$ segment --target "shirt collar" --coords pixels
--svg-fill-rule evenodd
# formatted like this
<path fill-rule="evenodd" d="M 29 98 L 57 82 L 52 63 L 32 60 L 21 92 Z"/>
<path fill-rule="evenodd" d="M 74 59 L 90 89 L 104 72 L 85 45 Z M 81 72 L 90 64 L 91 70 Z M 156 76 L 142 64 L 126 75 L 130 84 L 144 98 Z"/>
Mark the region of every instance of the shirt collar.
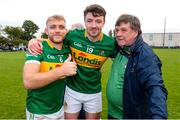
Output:
<path fill-rule="evenodd" d="M 52 48 L 54 48 L 54 46 L 50 41 L 49 39 L 45 39 L 46 42 L 47 40 L 48 45 Z"/>

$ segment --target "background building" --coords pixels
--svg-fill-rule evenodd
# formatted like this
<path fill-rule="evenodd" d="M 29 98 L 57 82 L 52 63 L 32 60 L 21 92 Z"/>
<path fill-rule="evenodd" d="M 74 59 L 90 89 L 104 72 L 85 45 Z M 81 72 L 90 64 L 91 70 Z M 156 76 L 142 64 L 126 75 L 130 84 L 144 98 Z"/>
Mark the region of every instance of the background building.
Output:
<path fill-rule="evenodd" d="M 180 33 L 164 33 L 166 34 L 162 33 L 143 33 L 142 35 L 144 39 L 144 41 L 150 45 L 150 46 L 157 47 L 173 47 L 180 48 Z"/>

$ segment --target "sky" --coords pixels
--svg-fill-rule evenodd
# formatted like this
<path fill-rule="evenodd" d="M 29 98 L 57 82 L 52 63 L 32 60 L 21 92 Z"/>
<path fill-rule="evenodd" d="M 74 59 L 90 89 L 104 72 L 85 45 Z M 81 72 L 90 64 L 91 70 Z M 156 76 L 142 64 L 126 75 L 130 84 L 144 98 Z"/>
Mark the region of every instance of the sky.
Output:
<path fill-rule="evenodd" d="M 31 20 L 40 27 L 37 36 L 44 31 L 46 19 L 50 16 L 56 14 L 60 14 L 64 16 L 67 24 L 67 28 L 70 28 L 71 25 L 75 23 L 80 23 L 84 24 L 83 12 L 86 6 L 93 4 L 98 4 L 104 7 L 107 13 L 106 18 L 106 22 L 103 30 L 106 34 L 110 29 L 113 29 L 116 21 L 118 17 L 122 14 L 131 14 L 137 16 L 141 22 L 141 26 L 143 33 L 154 32 L 164 32 L 164 22 L 166 19 L 166 32 L 180 32 L 180 17 L 179 13 L 180 9 L 179 4 L 179 0 L 0 0 L 0 25 L 4 26 L 8 25 L 13 26 L 17 26 L 21 27 L 25 20 Z"/>

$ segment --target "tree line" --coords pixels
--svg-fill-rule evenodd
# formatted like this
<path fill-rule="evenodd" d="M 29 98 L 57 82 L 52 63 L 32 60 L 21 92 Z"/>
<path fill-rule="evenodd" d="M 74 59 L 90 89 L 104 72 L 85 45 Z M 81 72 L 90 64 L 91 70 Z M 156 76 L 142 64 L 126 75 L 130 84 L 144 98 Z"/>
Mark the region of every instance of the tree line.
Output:
<path fill-rule="evenodd" d="M 28 43 L 26 42 L 30 40 L 30 39 L 35 37 L 34 34 L 37 33 L 38 29 L 39 30 L 38 24 L 37 26 L 33 21 L 29 20 L 25 20 L 23 23 L 23 25 L 21 27 L 17 26 L 18 27 L 10 26 L 4 26 L 0 25 L 0 43 L 3 44 L 7 44 L 12 43 L 10 44 L 18 45 L 20 43 Z"/>

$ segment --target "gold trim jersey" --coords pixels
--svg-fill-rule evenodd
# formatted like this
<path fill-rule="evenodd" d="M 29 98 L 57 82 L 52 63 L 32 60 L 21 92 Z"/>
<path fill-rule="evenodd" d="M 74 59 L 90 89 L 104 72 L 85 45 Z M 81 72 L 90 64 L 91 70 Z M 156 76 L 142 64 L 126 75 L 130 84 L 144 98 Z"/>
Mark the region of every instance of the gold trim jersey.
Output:
<path fill-rule="evenodd" d="M 63 80 L 58 80 L 48 85 L 38 89 L 28 90 L 27 98 L 26 103 L 27 108 L 29 112 L 36 114 L 51 114 L 56 112 L 60 110 L 63 105 L 64 100 L 65 84 L 65 79 Z M 64 46 L 62 50 L 59 50 L 52 46 L 48 41 L 42 41 L 43 49 L 43 53 L 40 55 L 36 55 L 26 54 L 26 63 L 32 62 L 39 63 L 40 65 L 40 72 L 46 72 L 57 67 L 60 67 L 63 63 L 68 57 L 68 55 L 70 52 L 69 48 L 68 48 Z"/>
<path fill-rule="evenodd" d="M 102 35 L 101 40 L 99 40 L 95 42 L 90 41 L 86 36 L 85 33 L 87 31 L 83 30 L 72 30 L 74 31 L 70 31 L 66 36 L 66 44 L 69 45 L 72 54 L 72 58 L 77 64 L 77 74 L 74 76 L 70 77 L 67 81 L 67 86 L 76 91 L 83 93 L 91 94 L 100 92 L 101 90 L 101 73 L 100 69 L 108 57 L 114 57 L 116 53 L 116 44 L 115 40 L 108 36 L 102 33 L 100 34 Z"/>

